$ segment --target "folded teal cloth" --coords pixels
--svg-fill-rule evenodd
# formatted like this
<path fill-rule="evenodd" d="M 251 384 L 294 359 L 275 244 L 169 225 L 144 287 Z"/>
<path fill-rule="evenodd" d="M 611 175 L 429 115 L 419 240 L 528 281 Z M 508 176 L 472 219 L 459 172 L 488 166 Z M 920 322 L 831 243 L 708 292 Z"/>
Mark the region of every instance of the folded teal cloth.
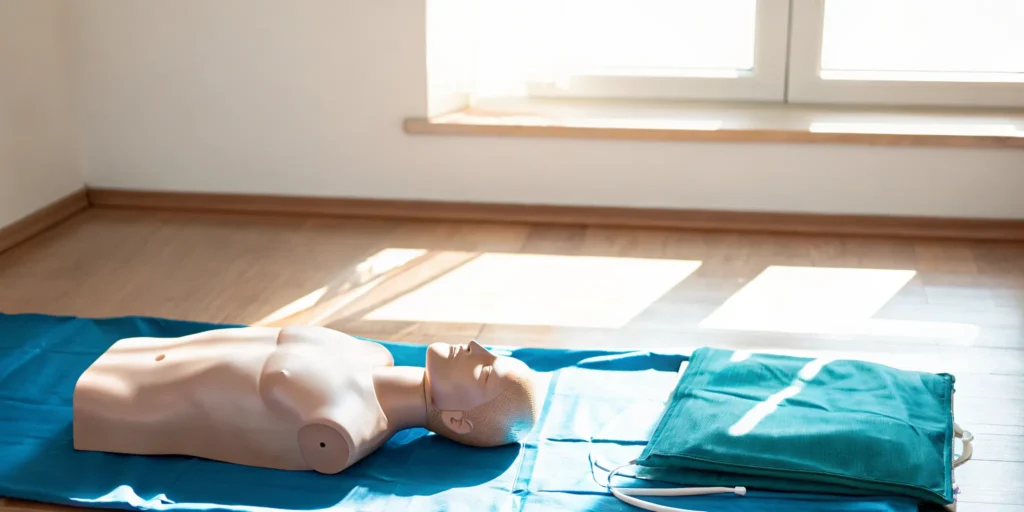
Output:
<path fill-rule="evenodd" d="M 637 463 L 640 476 L 688 486 L 740 486 L 778 491 L 899 496 L 945 505 L 954 501 L 952 481 L 953 443 L 952 399 L 954 379 L 951 375 L 905 371 L 862 361 L 811 359 L 704 348 L 695 351 L 646 447 Z"/>

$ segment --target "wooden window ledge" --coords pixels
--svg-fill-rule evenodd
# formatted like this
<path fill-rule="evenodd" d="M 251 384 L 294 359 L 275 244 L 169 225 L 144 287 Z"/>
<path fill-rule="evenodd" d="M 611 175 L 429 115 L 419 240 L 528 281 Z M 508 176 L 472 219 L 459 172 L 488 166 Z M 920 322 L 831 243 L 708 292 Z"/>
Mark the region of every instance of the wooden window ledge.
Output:
<path fill-rule="evenodd" d="M 897 146 L 926 146 L 1024 148 L 1024 111 L 986 111 L 875 109 L 844 107 L 807 107 L 791 105 L 752 105 L 625 103 L 563 101 L 521 101 L 511 105 L 475 107 L 431 118 L 411 118 L 404 121 L 404 131 L 410 134 L 514 136 L 519 137 L 552 137 L 657 141 L 703 141 L 849 144 Z"/>

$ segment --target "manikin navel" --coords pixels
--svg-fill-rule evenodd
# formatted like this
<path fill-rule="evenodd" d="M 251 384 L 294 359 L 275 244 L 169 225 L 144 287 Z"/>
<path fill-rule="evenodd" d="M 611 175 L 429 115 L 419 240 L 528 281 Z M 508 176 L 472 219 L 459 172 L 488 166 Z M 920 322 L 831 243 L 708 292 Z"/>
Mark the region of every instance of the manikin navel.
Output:
<path fill-rule="evenodd" d="M 324 327 L 297 327 L 249 327 L 217 329 L 177 338 L 126 338 L 115 343 L 81 375 L 75 387 L 73 403 L 73 436 L 75 449 L 139 455 L 184 455 L 256 467 L 338 473 L 369 455 L 395 433 L 406 428 L 423 427 L 459 443 L 483 447 L 516 443 L 535 425 L 539 412 L 534 373 L 518 359 L 494 355 L 474 341 L 461 347 L 438 343 L 428 346 L 425 367 L 397 367 L 386 347 Z"/>

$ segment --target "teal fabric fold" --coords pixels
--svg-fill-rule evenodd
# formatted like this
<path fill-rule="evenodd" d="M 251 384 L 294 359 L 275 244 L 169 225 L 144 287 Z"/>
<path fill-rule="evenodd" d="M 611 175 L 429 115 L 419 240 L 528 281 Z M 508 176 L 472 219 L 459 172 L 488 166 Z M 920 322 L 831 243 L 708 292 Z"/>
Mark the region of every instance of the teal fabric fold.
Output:
<path fill-rule="evenodd" d="M 740 486 L 778 491 L 863 495 L 894 495 L 942 505 L 953 502 L 952 451 L 953 434 L 952 401 L 954 378 L 950 375 L 906 371 L 862 361 L 812 359 L 704 348 L 695 351 L 648 443 L 637 463 L 642 477 L 689 486 Z"/>

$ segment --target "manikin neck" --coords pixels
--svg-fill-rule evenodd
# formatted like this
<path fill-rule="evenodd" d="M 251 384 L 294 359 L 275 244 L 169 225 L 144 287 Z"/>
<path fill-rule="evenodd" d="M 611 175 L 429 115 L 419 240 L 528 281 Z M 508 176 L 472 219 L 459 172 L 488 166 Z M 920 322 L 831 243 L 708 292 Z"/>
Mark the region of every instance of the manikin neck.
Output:
<path fill-rule="evenodd" d="M 396 431 L 417 427 L 425 427 L 427 422 L 427 410 L 425 384 L 425 372 L 424 368 L 405 366 L 388 366 L 375 369 L 373 376 L 374 385 L 378 400 L 388 422 L 389 430 Z"/>

